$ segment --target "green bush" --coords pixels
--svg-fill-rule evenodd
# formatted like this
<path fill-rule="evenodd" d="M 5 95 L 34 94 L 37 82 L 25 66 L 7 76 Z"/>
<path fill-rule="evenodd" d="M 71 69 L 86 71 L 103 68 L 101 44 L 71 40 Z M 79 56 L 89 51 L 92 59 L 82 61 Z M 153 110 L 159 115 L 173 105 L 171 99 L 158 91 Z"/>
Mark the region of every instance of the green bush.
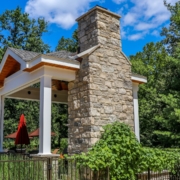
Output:
<path fill-rule="evenodd" d="M 60 142 L 60 151 L 63 152 L 66 147 L 67 149 L 68 143 L 68 138 L 62 138 Z"/>
<path fill-rule="evenodd" d="M 135 180 L 135 175 L 140 172 L 147 171 L 148 168 L 155 171 L 160 171 L 164 169 L 173 169 L 176 163 L 179 158 L 179 153 L 170 151 L 165 151 L 157 149 L 147 148 L 142 147 L 140 143 L 136 139 L 134 132 L 132 132 L 128 125 L 119 122 L 115 122 L 112 124 L 104 126 L 104 132 L 101 138 L 87 153 L 83 153 L 79 155 L 75 155 L 74 157 L 80 165 L 88 165 L 91 169 L 96 170 L 103 169 L 109 167 L 110 172 L 111 180 L 126 180 L 128 179 Z"/>

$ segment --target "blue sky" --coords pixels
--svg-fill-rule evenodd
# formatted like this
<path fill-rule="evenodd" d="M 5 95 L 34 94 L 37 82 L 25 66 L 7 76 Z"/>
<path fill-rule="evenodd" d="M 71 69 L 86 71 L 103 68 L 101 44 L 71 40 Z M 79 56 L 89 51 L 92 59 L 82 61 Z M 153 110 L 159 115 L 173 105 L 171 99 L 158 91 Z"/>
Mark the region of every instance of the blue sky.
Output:
<path fill-rule="evenodd" d="M 7 0 L 1 3 L 0 10 L 0 15 L 6 10 L 12 10 L 19 6 L 21 7 L 23 11 L 29 13 L 30 17 L 33 18 L 44 17 L 49 23 L 49 32 L 43 36 L 44 41 L 51 46 L 52 52 L 55 48 L 59 39 L 63 36 L 66 37 L 71 37 L 72 33 L 77 27 L 75 19 L 88 10 L 94 6 L 99 5 L 104 7 L 116 13 L 121 15 L 121 27 L 122 45 L 124 53 L 128 56 L 134 54 L 139 51 L 141 51 L 144 45 L 149 42 L 156 42 L 162 39 L 160 35 L 161 30 L 163 26 L 168 26 L 170 14 L 164 5 L 162 0 L 19 0 L 17 1 Z M 167 0 L 167 2 L 173 4 L 179 0 Z"/>

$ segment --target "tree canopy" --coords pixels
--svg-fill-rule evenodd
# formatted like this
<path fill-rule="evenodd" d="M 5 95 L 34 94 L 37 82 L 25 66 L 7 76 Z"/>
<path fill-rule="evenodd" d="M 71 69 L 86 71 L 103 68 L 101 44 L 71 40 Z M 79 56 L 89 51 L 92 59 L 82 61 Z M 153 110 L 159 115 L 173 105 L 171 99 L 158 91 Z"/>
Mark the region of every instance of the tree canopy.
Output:
<path fill-rule="evenodd" d="M 71 52 L 76 52 L 78 47 L 78 42 L 77 31 L 76 29 L 73 33 L 73 34 L 72 38 L 65 38 L 62 36 L 60 40 L 59 39 L 58 44 L 56 48 L 56 51 L 65 50 Z"/>
<path fill-rule="evenodd" d="M 178 2 L 173 6 L 166 3 L 165 4 L 168 9 L 171 13 L 170 26 L 162 29 L 161 35 L 165 36 L 161 42 L 155 43 L 149 43 L 144 47 L 142 52 L 138 52 L 135 56 L 129 56 L 132 63 L 132 70 L 137 73 L 147 76 L 148 80 L 147 84 L 141 86 L 139 93 L 140 117 L 141 140 L 143 144 L 150 146 L 171 147 L 179 147 L 180 143 L 180 101 L 179 103 L 180 95 L 180 84 L 179 80 L 180 76 L 180 43 L 179 45 L 180 38 L 179 34 L 180 22 L 179 16 L 180 10 L 180 2 Z"/>
<path fill-rule="evenodd" d="M 22 13 L 22 9 L 18 7 L 14 10 L 7 10 L 2 14 L 0 16 L 0 59 L 2 59 L 2 56 L 5 50 L 8 46 L 11 47 L 19 48 L 25 50 L 37 52 L 41 52 L 43 53 L 49 51 L 49 46 L 43 42 L 42 37 L 43 33 L 47 32 L 47 23 L 44 19 L 40 18 L 39 17 L 36 21 L 35 19 L 30 19 L 28 14 L 26 13 Z"/>

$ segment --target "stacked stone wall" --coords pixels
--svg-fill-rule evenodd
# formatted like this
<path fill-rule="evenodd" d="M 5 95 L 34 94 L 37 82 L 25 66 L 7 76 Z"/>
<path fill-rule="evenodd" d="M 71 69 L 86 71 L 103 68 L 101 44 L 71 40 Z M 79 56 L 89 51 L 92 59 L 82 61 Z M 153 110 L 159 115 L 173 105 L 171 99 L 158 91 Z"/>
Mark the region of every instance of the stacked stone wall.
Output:
<path fill-rule="evenodd" d="M 117 120 L 128 124 L 132 127 L 134 126 L 133 117 L 133 100 L 132 93 L 131 70 L 131 65 L 121 51 L 120 44 L 119 21 L 119 17 L 100 9 L 96 9 L 79 20 L 79 33 L 80 47 L 81 51 L 88 49 L 100 43 L 100 47 L 93 52 L 82 59 L 80 70 L 77 73 L 75 81 L 69 83 L 69 92 L 68 96 L 69 112 L 69 126 L 68 130 L 69 140 L 69 148 L 68 150 L 70 154 L 82 152 L 86 152 L 100 137 L 104 125 L 111 123 Z"/>

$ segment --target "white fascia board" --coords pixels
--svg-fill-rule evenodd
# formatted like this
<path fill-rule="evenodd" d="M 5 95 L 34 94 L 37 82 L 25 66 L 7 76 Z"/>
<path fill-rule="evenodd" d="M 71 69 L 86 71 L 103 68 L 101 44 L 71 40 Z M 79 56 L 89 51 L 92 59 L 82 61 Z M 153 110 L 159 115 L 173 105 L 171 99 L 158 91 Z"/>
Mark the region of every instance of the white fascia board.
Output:
<path fill-rule="evenodd" d="M 10 94 L 13 93 L 14 93 L 31 85 L 37 82 L 39 82 L 39 78 L 43 76 L 44 74 L 44 69 L 42 68 L 40 69 L 38 69 L 40 70 L 33 73 L 29 74 L 31 73 L 21 71 L 21 73 L 15 74 L 5 79 L 4 85 L 0 90 L 0 95 L 5 95 L 5 96 Z"/>
<path fill-rule="evenodd" d="M 11 50 L 9 49 L 7 49 L 3 57 L 2 61 L 0 65 L 0 72 L 1 72 L 4 66 L 8 56 L 10 55 L 11 56 L 18 62 L 21 64 L 21 70 L 25 68 L 26 66 L 26 62 L 23 60 L 16 54 Z"/>
<path fill-rule="evenodd" d="M 137 82 L 143 83 L 147 83 L 147 78 L 145 77 L 143 77 L 131 76 L 131 80 Z"/>
<path fill-rule="evenodd" d="M 49 66 L 45 66 L 44 69 L 45 74 L 53 76 L 52 77 L 52 79 L 67 81 L 69 82 L 75 80 L 76 76 L 76 72 L 72 70 L 61 68 L 53 67 Z"/>
<path fill-rule="evenodd" d="M 80 62 L 79 62 L 75 60 L 71 60 L 58 58 L 50 56 L 44 55 L 40 55 L 38 56 L 30 62 L 29 63 L 27 67 L 27 68 L 31 68 L 36 65 L 42 62 L 53 64 L 67 67 L 80 69 Z"/>
<path fill-rule="evenodd" d="M 76 72 L 75 71 L 66 69 L 53 67 L 45 66 L 44 66 L 30 73 L 28 72 L 21 71 L 14 74 L 5 79 L 4 84 L 5 85 L 1 88 L 0 89 L 0 96 L 3 95 L 7 96 L 8 95 L 16 92 L 30 86 L 31 85 L 38 82 L 42 76 L 49 76 L 53 79 L 68 81 L 72 81 L 75 80 L 76 74 Z"/>

